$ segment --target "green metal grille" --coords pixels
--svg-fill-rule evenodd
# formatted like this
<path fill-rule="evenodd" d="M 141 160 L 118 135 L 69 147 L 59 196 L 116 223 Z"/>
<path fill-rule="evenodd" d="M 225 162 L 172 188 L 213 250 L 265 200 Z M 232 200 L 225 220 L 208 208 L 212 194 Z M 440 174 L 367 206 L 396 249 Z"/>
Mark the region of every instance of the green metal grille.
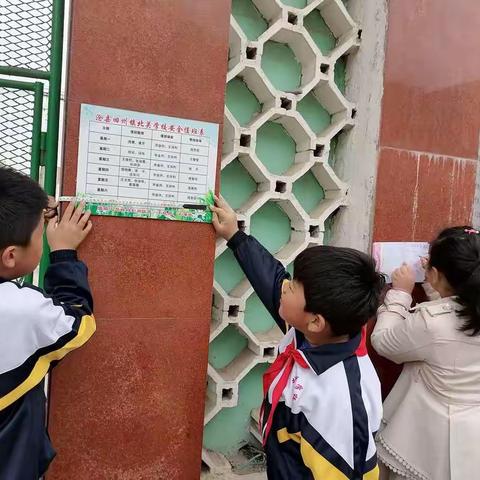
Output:
<path fill-rule="evenodd" d="M 43 84 L 39 82 L 31 83 L 0 79 L 0 164 L 14 168 L 38 180 L 41 151 L 41 130 L 43 95 Z"/>
<path fill-rule="evenodd" d="M 32 134 L 32 128 L 34 116 L 34 92 L 23 90 L 4 88 L 0 88 L 0 162 L 2 165 L 14 168 L 30 176 L 31 170 Z"/>
<path fill-rule="evenodd" d="M 40 166 L 44 165 L 43 178 L 43 187 L 49 195 L 55 195 L 58 144 L 64 13 L 64 0 L 0 0 L 0 164 L 7 165 L 29 175 L 38 181 L 40 176 Z M 42 126 L 42 113 L 43 85 L 48 80 L 48 103 L 46 129 L 43 143 Z M 48 246 L 46 246 L 40 267 L 40 285 L 48 262 Z M 13 77 L 17 77 L 42 80 L 29 82 L 19 81 Z"/>
<path fill-rule="evenodd" d="M 52 13 L 52 0 L 38 0 L 34 1 L 16 0 L 0 0 L 0 65 L 25 69 L 46 71 L 50 70 L 50 60 Z"/>

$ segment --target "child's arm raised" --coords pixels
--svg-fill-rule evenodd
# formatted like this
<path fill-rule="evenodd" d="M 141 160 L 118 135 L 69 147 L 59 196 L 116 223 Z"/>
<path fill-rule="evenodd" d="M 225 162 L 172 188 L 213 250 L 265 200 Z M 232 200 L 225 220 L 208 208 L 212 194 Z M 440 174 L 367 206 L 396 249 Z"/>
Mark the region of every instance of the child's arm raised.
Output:
<path fill-rule="evenodd" d="M 216 197 L 216 206 L 212 206 L 213 216 L 213 224 L 217 234 L 226 239 L 236 258 L 255 291 L 280 328 L 285 332 L 287 327 L 284 321 L 279 315 L 280 298 L 283 281 L 290 278 L 282 264 L 277 260 L 254 238 L 238 230 L 237 218 L 235 213 L 223 199 Z"/>
<path fill-rule="evenodd" d="M 426 355 L 433 340 L 428 321 L 422 311 L 411 312 L 412 296 L 411 296 L 415 283 L 415 276 L 410 267 L 405 265 L 393 272 L 392 279 L 393 288 L 388 292 L 383 303 L 378 312 L 377 322 L 371 336 L 372 345 L 378 354 L 396 363 L 401 363 L 426 360 Z"/>
<path fill-rule="evenodd" d="M 51 250 L 51 263 L 45 275 L 45 290 L 55 301 L 60 303 L 65 311 L 77 311 L 89 315 L 93 312 L 93 301 L 88 282 L 88 271 L 84 263 L 78 260 L 76 250 L 88 235 L 92 228 L 92 224 L 89 219 L 90 212 L 83 212 L 84 204 L 80 204 L 76 209 L 72 202 L 66 209 L 60 221 L 55 218 L 50 219 L 47 228 L 47 237 Z"/>
<path fill-rule="evenodd" d="M 95 321 L 92 315 L 93 303 L 87 279 L 87 268 L 82 262 L 78 261 L 75 250 L 88 234 L 92 227 L 87 214 L 82 213 L 83 205 L 76 209 L 70 204 L 59 223 L 56 217 L 49 220 L 47 236 L 51 249 L 51 263 L 45 275 L 45 292 L 38 288 L 26 285 L 21 286 L 13 282 L 5 282 L 1 285 L 5 292 L 4 297 L 0 297 L 0 310 L 4 315 L 4 325 L 7 335 L 0 342 L 0 369 L 2 373 L 0 381 L 0 411 L 9 406 L 40 383 L 53 365 L 71 351 L 82 346 L 95 332 Z"/>

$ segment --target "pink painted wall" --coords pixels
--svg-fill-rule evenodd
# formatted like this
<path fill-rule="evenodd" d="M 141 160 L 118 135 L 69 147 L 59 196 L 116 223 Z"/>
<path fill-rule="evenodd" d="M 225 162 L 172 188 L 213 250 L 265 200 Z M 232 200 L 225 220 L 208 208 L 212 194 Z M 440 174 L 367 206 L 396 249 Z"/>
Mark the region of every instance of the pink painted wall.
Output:
<path fill-rule="evenodd" d="M 478 33 L 480 29 L 480 8 L 477 0 L 389 0 L 389 8 L 381 134 L 380 138 L 374 241 L 429 241 L 445 226 L 471 222 L 479 144 L 480 116 L 480 58 L 478 54 Z M 394 382 L 398 370 L 385 361 L 378 359 L 377 364 L 387 391 Z"/>
<path fill-rule="evenodd" d="M 162 479 L 194 480 L 199 479 L 213 272 L 214 232 L 210 225 L 135 219 L 95 217 L 93 233 L 79 254 L 88 263 L 96 307 L 97 333 L 87 346 L 64 361 L 52 375 L 49 431 L 58 453 L 47 480 Z M 80 104 L 88 103 L 219 123 L 223 122 L 225 80 L 227 63 L 230 2 L 222 0 L 74 0 L 68 78 L 65 160 L 63 194 L 74 195 Z"/>

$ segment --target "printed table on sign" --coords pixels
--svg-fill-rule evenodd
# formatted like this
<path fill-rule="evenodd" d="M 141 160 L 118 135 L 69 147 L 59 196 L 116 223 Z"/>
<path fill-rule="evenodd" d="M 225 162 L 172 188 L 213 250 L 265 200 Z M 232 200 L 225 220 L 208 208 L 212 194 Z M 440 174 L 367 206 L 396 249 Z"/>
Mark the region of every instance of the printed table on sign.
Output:
<path fill-rule="evenodd" d="M 85 199 L 93 213 L 103 215 L 209 222 L 212 216 L 207 206 L 213 202 L 212 194 L 215 184 L 218 138 L 218 124 L 208 123 L 83 104 L 81 111 L 77 190 L 77 197 Z"/>

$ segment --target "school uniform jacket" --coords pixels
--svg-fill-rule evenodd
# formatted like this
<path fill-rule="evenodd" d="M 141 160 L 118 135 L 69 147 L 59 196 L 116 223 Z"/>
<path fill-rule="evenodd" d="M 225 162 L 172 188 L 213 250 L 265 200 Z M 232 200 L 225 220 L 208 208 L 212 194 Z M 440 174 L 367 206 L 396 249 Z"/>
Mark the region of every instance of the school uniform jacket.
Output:
<path fill-rule="evenodd" d="M 83 345 L 95 331 L 95 322 L 92 315 L 93 303 L 88 283 L 86 266 L 77 259 L 75 251 L 65 250 L 51 253 L 51 263 L 45 275 L 45 292 L 35 287 L 0 279 L 0 480 L 37 480 L 47 469 L 55 454 L 46 431 L 46 400 L 44 392 L 44 379 L 50 368 L 70 351 Z"/>
<path fill-rule="evenodd" d="M 269 480 L 336 480 L 353 479 L 378 480 L 378 471 L 374 435 L 379 428 L 382 414 L 380 384 L 360 334 L 342 344 L 330 344 L 317 347 L 303 347 L 304 336 L 291 327 L 279 345 L 279 357 L 264 376 L 264 389 L 265 395 L 261 415 L 261 427 L 267 459 L 267 472 Z M 280 302 L 282 283 L 290 277 L 282 265 L 252 237 L 239 231 L 228 243 L 259 297 L 284 332 L 288 328 L 278 314 Z"/>

